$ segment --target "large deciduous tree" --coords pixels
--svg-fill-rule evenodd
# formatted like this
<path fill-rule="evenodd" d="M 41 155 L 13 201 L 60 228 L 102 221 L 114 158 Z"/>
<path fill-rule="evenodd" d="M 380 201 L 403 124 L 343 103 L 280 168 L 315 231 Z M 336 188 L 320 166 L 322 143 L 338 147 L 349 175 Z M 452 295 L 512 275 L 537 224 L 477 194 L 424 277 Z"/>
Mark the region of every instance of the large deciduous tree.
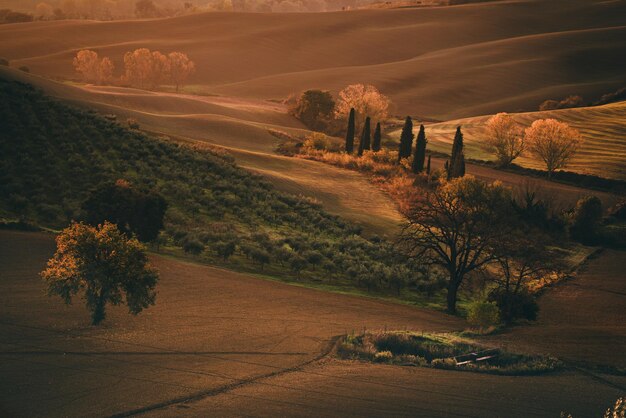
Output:
<path fill-rule="evenodd" d="M 384 121 L 388 115 L 388 110 L 390 102 L 388 98 L 379 92 L 377 88 L 371 85 L 355 84 L 348 86 L 339 92 L 339 97 L 335 109 L 335 116 L 339 119 L 345 119 L 348 115 L 351 109 L 355 108 L 355 123 L 357 128 L 361 128 L 367 116 L 375 120 Z"/>
<path fill-rule="evenodd" d="M 525 151 L 525 138 L 521 128 L 509 114 L 505 113 L 498 113 L 490 118 L 486 124 L 485 140 L 482 142 L 483 148 L 495 155 L 500 166 L 508 166 Z"/>
<path fill-rule="evenodd" d="M 446 271 L 448 277 L 447 284 L 447 310 L 455 314 L 459 288 L 469 274 L 483 267 L 496 259 L 491 249 L 508 233 L 510 220 L 513 215 L 510 192 L 499 183 L 486 184 L 470 176 L 466 176 L 442 183 L 434 190 L 427 193 L 423 200 L 415 203 L 406 215 L 407 221 L 403 228 L 399 240 L 400 245 L 407 253 L 425 265 L 436 266 Z"/>
<path fill-rule="evenodd" d="M 555 170 L 566 167 L 578 150 L 582 142 L 582 138 L 579 132 L 565 123 L 552 119 L 535 120 L 530 127 L 526 129 L 525 133 L 526 139 L 530 152 L 543 161 L 546 165 L 549 179 L 551 178 Z"/>
<path fill-rule="evenodd" d="M 97 53 L 91 50 L 80 50 L 73 60 L 73 64 L 76 71 L 81 74 L 84 81 L 90 83 L 105 84 L 111 81 L 113 74 L 114 66 L 111 60 L 107 57 L 100 59 Z"/>
<path fill-rule="evenodd" d="M 102 225 L 94 227 L 80 223 L 74 223 L 60 233 L 56 240 L 57 248 L 55 255 L 48 261 L 47 267 L 41 274 L 48 287 L 48 295 L 59 295 L 67 304 L 71 303 L 72 297 L 81 291 L 92 316 L 92 324 L 96 325 L 106 318 L 105 308 L 107 303 L 115 305 L 126 303 L 131 314 L 136 315 L 149 306 L 154 304 L 156 296 L 155 288 L 158 281 L 158 273 L 149 265 L 144 248 L 136 239 L 127 237 L 120 232 L 114 224 L 106 222 Z"/>

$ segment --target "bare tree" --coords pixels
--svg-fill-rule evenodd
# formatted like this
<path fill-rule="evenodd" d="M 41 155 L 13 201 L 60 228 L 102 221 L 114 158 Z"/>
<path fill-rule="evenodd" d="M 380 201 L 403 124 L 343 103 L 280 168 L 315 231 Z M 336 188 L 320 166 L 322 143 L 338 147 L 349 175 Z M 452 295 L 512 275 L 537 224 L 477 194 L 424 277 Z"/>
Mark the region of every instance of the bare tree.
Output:
<path fill-rule="evenodd" d="M 482 146 L 488 151 L 496 155 L 499 165 L 506 166 L 522 154 L 525 148 L 525 141 L 522 129 L 514 120 L 511 116 L 506 113 L 498 113 L 490 118 L 486 125 L 486 136 Z"/>
<path fill-rule="evenodd" d="M 428 193 L 422 201 L 416 203 L 407 213 L 407 221 L 400 235 L 399 244 L 409 255 L 416 258 L 425 265 L 438 266 L 448 273 L 447 298 L 447 310 L 455 314 L 458 290 L 467 275 L 494 261 L 496 257 L 492 250 L 497 242 L 508 233 L 510 220 L 513 216 L 509 189 L 504 188 L 499 182 L 486 184 L 470 176 L 466 176 L 442 183 L 437 189 Z"/>
<path fill-rule="evenodd" d="M 565 167 L 571 160 L 578 150 L 582 142 L 581 134 L 575 129 L 571 128 L 568 124 L 552 119 L 535 120 L 530 127 L 526 129 L 525 133 L 528 146 L 530 151 L 544 162 L 548 172 L 548 177 L 551 178 L 555 170 Z"/>

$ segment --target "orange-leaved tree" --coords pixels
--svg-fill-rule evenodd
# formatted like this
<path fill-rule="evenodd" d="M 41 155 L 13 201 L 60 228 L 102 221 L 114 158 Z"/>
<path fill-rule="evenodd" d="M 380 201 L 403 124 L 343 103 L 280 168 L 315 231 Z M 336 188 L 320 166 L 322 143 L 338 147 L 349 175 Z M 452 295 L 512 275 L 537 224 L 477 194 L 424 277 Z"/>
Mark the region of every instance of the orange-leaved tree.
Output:
<path fill-rule="evenodd" d="M 91 312 L 93 326 L 99 324 L 105 317 L 105 307 L 107 303 L 118 305 L 125 302 L 131 314 L 136 315 L 149 306 L 154 305 L 156 296 L 155 288 L 158 281 L 158 273 L 149 265 L 143 245 L 133 238 L 127 238 L 115 225 L 108 222 L 96 227 L 74 222 L 60 233 L 56 238 L 57 249 L 55 254 L 48 262 L 47 267 L 41 274 L 48 287 L 48 295 L 59 295 L 67 304 L 71 303 L 72 297 L 82 291 L 87 307 Z"/>

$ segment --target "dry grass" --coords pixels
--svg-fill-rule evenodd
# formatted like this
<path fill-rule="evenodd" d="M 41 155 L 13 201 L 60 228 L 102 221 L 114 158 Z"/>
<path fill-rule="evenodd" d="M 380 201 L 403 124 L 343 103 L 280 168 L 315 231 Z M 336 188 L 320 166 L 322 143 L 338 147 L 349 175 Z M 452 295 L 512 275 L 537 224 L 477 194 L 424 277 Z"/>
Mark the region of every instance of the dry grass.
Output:
<path fill-rule="evenodd" d="M 601 106 L 511 114 L 522 127 L 528 127 L 537 119 L 553 118 L 567 123 L 581 132 L 584 139 L 580 150 L 565 170 L 621 180 L 626 180 L 626 101 Z M 462 127 L 464 135 L 466 158 L 494 161 L 494 156 L 486 152 L 480 145 L 485 134 L 485 125 L 491 115 L 454 120 L 426 125 L 426 131 L 429 142 L 428 149 L 449 154 L 457 125 Z M 514 161 L 525 167 L 545 170 L 545 165 L 535 157 L 527 154 Z M 399 137 L 400 130 L 389 133 L 394 137 Z"/>

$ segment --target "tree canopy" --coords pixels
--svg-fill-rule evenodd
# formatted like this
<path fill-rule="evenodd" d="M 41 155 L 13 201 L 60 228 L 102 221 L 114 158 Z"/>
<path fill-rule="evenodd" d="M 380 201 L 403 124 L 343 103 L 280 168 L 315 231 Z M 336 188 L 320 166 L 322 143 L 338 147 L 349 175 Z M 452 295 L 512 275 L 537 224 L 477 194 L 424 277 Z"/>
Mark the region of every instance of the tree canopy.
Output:
<path fill-rule="evenodd" d="M 59 295 L 67 304 L 71 303 L 72 297 L 81 291 L 92 316 L 92 324 L 99 324 L 106 316 L 105 308 L 107 303 L 115 305 L 126 304 L 130 313 L 136 315 L 149 306 L 154 305 L 156 296 L 155 288 L 158 281 L 158 273 L 149 264 L 143 247 L 135 238 L 126 238 L 113 223 L 105 222 L 104 224 L 94 227 L 81 223 L 73 223 L 59 234 L 56 239 L 57 247 L 56 253 L 48 262 L 47 267 L 41 274 L 48 287 L 48 295 Z"/>

